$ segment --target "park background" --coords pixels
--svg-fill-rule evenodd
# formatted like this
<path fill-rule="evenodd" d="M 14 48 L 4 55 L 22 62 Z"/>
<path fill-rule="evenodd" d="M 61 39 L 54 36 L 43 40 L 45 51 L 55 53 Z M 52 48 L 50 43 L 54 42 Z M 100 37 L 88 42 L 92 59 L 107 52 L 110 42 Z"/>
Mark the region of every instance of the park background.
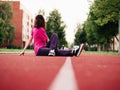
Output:
<path fill-rule="evenodd" d="M 120 22 L 118 23 L 120 19 L 120 0 L 77 0 L 34 0 L 0 0 L 0 90 L 120 90 L 120 54 L 118 49 L 120 45 L 119 40 L 120 42 L 120 32 L 118 32 L 118 28 L 120 31 Z M 84 51 L 77 57 L 69 57 L 53 56 L 55 57 L 47 56 L 41 56 L 37 57 L 33 52 L 33 48 L 32 43 L 24 56 L 19 56 L 19 52 L 21 52 L 23 47 L 28 39 L 32 28 L 34 24 L 34 17 L 38 14 L 43 14 L 46 20 L 46 30 L 49 36 L 55 31 L 59 36 L 59 49 L 63 45 L 68 48 L 72 47 L 81 43 L 84 43 L 85 45 Z M 67 14 L 65 18 L 63 13 Z M 37 9 L 33 8 L 37 6 Z M 86 6 L 85 1 L 87 4 Z M 34 14 L 33 9 L 35 12 Z M 58 6 L 61 5 L 61 7 Z M 55 87 L 58 86 L 58 88 Z"/>
<path fill-rule="evenodd" d="M 0 38 L 0 47 L 3 48 L 23 48 L 25 44 L 29 37 L 32 28 L 34 23 L 34 19 L 35 15 L 39 14 L 43 14 L 46 20 L 46 30 L 49 37 L 50 37 L 53 32 L 57 33 L 59 37 L 59 48 L 63 47 L 61 46 L 63 45 L 68 48 L 75 46 L 73 45 L 78 45 L 81 43 L 85 43 L 85 50 L 88 51 L 118 51 L 119 47 L 119 25 L 120 13 L 119 15 L 120 9 L 120 4 L 119 6 L 120 1 L 116 0 L 108 0 L 104 1 L 98 0 L 80 0 L 74 1 L 72 0 L 68 2 L 68 0 L 64 1 L 48 1 L 44 0 L 38 1 L 39 0 L 28 2 L 30 1 L 24 0 L 16 0 L 2 0 L 0 3 L 0 32 L 1 37 Z M 33 48 L 32 43 L 29 48 Z"/>

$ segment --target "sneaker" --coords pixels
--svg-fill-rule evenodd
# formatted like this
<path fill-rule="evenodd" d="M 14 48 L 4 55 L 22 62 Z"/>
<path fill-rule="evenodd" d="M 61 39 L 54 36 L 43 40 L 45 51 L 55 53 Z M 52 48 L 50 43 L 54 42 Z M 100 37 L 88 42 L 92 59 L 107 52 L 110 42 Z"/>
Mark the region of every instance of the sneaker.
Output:
<path fill-rule="evenodd" d="M 50 50 L 48 56 L 55 56 L 55 50 Z"/>
<path fill-rule="evenodd" d="M 75 52 L 75 56 L 79 56 L 81 53 L 84 47 L 84 43 L 83 45 L 82 43 L 76 51 L 73 52 Z"/>

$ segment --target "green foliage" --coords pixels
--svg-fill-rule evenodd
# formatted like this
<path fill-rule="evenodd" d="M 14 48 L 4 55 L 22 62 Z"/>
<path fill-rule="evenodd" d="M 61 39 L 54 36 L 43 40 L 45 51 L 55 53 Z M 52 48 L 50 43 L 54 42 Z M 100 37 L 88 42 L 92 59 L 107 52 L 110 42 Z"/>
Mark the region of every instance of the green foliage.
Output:
<path fill-rule="evenodd" d="M 6 2 L 1 2 L 0 5 L 0 46 L 1 48 L 2 44 L 6 43 L 7 45 L 11 44 L 14 38 L 15 37 L 14 28 L 11 24 L 11 20 L 13 15 L 12 9 L 10 4 Z"/>
<path fill-rule="evenodd" d="M 59 42 L 58 43 L 59 47 L 61 47 L 63 45 L 67 46 L 67 42 L 65 38 L 65 31 L 64 30 L 66 26 L 62 20 L 61 22 L 61 16 L 59 12 L 57 11 L 59 10 L 54 9 L 56 10 L 54 10 L 50 13 L 48 18 L 47 19 L 47 26 L 46 30 L 49 37 L 52 37 L 50 36 L 54 33 L 57 33 L 59 38 Z"/>
<path fill-rule="evenodd" d="M 88 18 L 85 23 L 84 26 L 84 28 L 86 33 L 87 43 L 90 45 L 88 46 L 92 45 L 96 45 L 97 43 L 98 47 L 99 45 L 104 46 L 106 46 L 103 48 L 109 48 L 110 44 L 112 38 L 118 34 L 118 21 L 120 18 L 120 0 L 94 0 L 94 2 L 90 8 L 90 12 L 89 13 Z"/>
<path fill-rule="evenodd" d="M 75 45 L 79 45 L 81 43 L 85 43 L 87 39 L 86 38 L 86 33 L 84 29 L 84 27 L 83 29 L 79 23 L 77 27 L 77 33 L 76 31 L 74 43 Z"/>
<path fill-rule="evenodd" d="M 1 17 L 0 20 L 0 47 L 2 43 L 3 44 L 6 39 L 7 33 L 4 28 L 5 22 Z"/>
<path fill-rule="evenodd" d="M 109 22 L 114 22 L 118 21 L 119 18 L 120 20 L 120 0 L 94 0 L 94 3 L 91 9 L 91 10 L 93 13 L 97 18 L 95 21 L 97 24 L 103 26 L 103 25 L 108 23 Z"/>
<path fill-rule="evenodd" d="M 96 31 L 97 27 L 95 23 L 93 22 L 91 18 L 87 18 L 89 19 L 85 22 L 84 27 L 84 28 L 86 32 L 87 43 L 90 45 L 96 44 L 97 42 L 97 38 Z"/>

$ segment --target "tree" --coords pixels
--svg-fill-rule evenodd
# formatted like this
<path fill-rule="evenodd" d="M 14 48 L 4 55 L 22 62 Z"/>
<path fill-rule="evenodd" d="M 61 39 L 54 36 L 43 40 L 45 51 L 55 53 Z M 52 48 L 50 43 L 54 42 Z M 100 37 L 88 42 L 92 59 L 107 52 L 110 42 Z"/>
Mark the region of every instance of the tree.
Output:
<path fill-rule="evenodd" d="M 103 25 L 108 23 L 109 22 L 115 22 L 119 20 L 120 18 L 120 0 L 95 0 L 93 5 L 93 9 L 92 7 L 91 10 L 96 17 L 97 17 L 95 21 L 97 24 L 103 26 Z"/>
<path fill-rule="evenodd" d="M 103 45 L 107 48 L 109 48 L 110 43 L 112 38 L 116 36 L 118 33 L 118 21 L 120 17 L 119 11 L 120 9 L 120 1 L 118 0 L 94 0 L 94 2 L 92 6 L 91 5 L 90 10 L 88 18 L 85 25 L 85 29 L 87 37 L 87 40 L 89 44 L 97 44 L 103 46 Z M 93 41 L 92 39 L 93 37 Z"/>
<path fill-rule="evenodd" d="M 1 2 L 0 5 L 0 47 L 5 43 L 8 45 L 10 45 L 12 42 L 15 36 L 14 30 L 14 26 L 11 25 L 11 22 L 13 14 L 12 9 L 10 4 L 6 2 Z"/>
<path fill-rule="evenodd" d="M 57 11 L 59 10 L 54 9 L 49 15 L 49 17 L 47 19 L 47 26 L 46 30 L 49 37 L 54 33 L 57 33 L 59 38 L 59 42 L 58 43 L 59 47 L 61 47 L 63 45 L 67 46 L 67 42 L 65 38 L 65 30 L 64 30 L 66 26 L 62 20 L 61 22 L 61 16 L 59 12 Z"/>
<path fill-rule="evenodd" d="M 5 34 L 5 30 L 3 30 L 4 22 L 4 20 L 0 18 L 0 47 L 2 45 L 5 40 L 6 35 Z"/>
<path fill-rule="evenodd" d="M 75 45 L 79 45 L 81 43 L 85 43 L 86 41 L 86 33 L 84 29 L 85 28 L 81 28 L 83 27 L 79 24 L 77 26 L 77 32 L 75 34 L 75 38 L 74 43 Z"/>
<path fill-rule="evenodd" d="M 96 40 L 98 39 L 97 36 L 98 38 L 97 31 L 99 28 L 98 26 L 94 21 L 96 17 L 90 12 L 88 16 L 88 18 L 86 22 L 84 24 L 84 26 L 83 26 L 86 33 L 86 37 L 88 45 L 93 45 L 99 43 L 97 42 L 101 40 Z"/>

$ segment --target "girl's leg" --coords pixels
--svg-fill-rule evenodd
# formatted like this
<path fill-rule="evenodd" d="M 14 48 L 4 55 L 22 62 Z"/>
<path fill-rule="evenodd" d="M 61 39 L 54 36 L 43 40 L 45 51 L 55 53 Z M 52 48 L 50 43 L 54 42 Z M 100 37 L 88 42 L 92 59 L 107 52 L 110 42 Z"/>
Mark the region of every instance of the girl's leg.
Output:
<path fill-rule="evenodd" d="M 48 56 L 48 54 L 51 49 L 50 48 L 42 47 L 44 48 L 40 48 L 38 51 L 37 55 L 35 56 Z"/>
<path fill-rule="evenodd" d="M 56 56 L 73 56 L 73 54 L 72 50 L 65 50 L 57 49 L 56 52 Z M 51 49 L 50 48 L 42 47 L 44 48 L 40 48 L 38 51 L 37 55 L 35 56 L 48 56 L 49 52 Z"/>
<path fill-rule="evenodd" d="M 49 43 L 47 45 L 48 48 L 53 49 L 57 49 L 58 41 L 58 36 L 55 32 L 51 37 Z"/>
<path fill-rule="evenodd" d="M 84 44 L 82 42 L 82 44 L 78 46 L 80 47 L 76 50 L 59 50 L 58 48 L 56 55 L 59 56 L 79 56 L 84 48 Z"/>
<path fill-rule="evenodd" d="M 51 36 L 50 41 L 47 46 L 49 48 L 52 50 L 54 49 L 55 51 L 55 55 L 58 56 L 73 56 L 72 50 L 61 50 L 57 48 L 58 44 L 58 35 L 55 33 Z M 52 55 L 52 53 L 49 54 Z"/>
<path fill-rule="evenodd" d="M 71 50 L 65 50 L 57 49 L 56 54 L 56 56 L 73 56 L 73 51 Z"/>

